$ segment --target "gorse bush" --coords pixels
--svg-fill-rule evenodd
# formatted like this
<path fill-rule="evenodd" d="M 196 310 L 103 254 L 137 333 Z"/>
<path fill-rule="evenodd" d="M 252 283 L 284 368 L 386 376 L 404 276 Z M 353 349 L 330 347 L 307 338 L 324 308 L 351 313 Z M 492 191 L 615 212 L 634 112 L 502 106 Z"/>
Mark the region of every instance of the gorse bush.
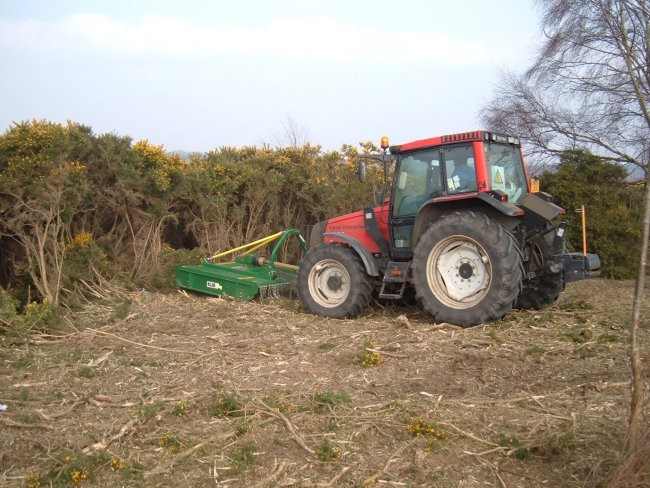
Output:
<path fill-rule="evenodd" d="M 101 285 L 103 278 L 119 276 L 138 285 L 167 291 L 174 286 L 173 267 L 189 256 L 173 254 L 180 250 L 199 250 L 203 256 L 228 249 L 287 228 L 306 230 L 307 226 L 332 215 L 350 211 L 370 200 L 371 192 L 354 177 L 356 149 L 348 146 L 341 152 L 323 152 L 319 146 L 307 144 L 301 147 L 274 148 L 264 147 L 222 148 L 203 154 L 194 154 L 187 160 L 164 151 L 163 147 L 113 134 L 94 135 L 89 127 L 73 123 L 62 125 L 40 120 L 15 124 L 0 137 L 0 286 L 13 289 L 11 294 L 34 301 L 46 300 L 52 306 L 74 306 L 85 293 Z M 299 249 L 287 245 L 279 259 L 291 261 L 299 258 Z"/>

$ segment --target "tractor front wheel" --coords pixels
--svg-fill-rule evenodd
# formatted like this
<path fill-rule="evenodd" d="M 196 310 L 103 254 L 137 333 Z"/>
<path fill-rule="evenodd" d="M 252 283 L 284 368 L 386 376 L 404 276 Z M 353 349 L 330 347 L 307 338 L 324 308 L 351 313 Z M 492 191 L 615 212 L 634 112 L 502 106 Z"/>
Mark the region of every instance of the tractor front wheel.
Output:
<path fill-rule="evenodd" d="M 300 264 L 297 279 L 298 295 L 308 310 L 318 315 L 336 318 L 349 318 L 357 316 L 369 305 L 372 289 L 372 284 L 360 258 L 354 250 L 342 244 L 323 244 L 310 250 Z"/>
<path fill-rule="evenodd" d="M 450 213 L 430 225 L 420 238 L 415 248 L 412 264 L 413 278 L 417 298 L 424 310 L 433 316 L 437 322 L 447 322 L 464 327 L 468 327 L 502 318 L 512 307 L 520 291 L 522 278 L 521 256 L 514 238 L 497 222 L 480 213 L 466 211 Z"/>

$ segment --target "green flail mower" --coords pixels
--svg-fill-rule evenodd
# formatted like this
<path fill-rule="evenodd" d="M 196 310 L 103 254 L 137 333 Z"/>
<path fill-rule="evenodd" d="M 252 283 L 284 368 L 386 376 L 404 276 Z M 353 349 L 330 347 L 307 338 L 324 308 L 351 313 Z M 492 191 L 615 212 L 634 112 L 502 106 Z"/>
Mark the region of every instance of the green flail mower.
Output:
<path fill-rule="evenodd" d="M 227 296 L 240 300 L 249 300 L 258 296 L 263 297 L 277 297 L 282 289 L 293 286 L 298 270 L 298 266 L 277 261 L 277 256 L 284 245 L 290 237 L 295 236 L 298 240 L 303 253 L 307 252 L 307 244 L 298 230 L 294 229 L 288 229 L 245 245 L 205 258 L 201 264 L 197 265 L 180 266 L 176 268 L 176 282 L 179 287 L 202 293 L 219 296 Z M 258 255 L 254 252 L 277 241 L 268 258 Z M 220 259 L 235 254 L 235 260 L 230 262 L 216 262 Z"/>

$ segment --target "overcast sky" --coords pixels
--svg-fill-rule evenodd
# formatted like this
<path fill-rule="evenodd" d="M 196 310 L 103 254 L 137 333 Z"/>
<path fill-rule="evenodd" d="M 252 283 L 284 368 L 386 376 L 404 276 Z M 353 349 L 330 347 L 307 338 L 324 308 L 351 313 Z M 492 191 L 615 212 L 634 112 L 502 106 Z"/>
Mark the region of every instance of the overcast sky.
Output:
<path fill-rule="evenodd" d="M 35 118 L 64 123 L 69 120 L 91 126 L 96 134 L 110 132 L 163 145 L 168 150 L 206 151 L 220 147 L 287 143 L 285 127 L 293 122 L 308 141 L 336 151 L 345 143 L 354 145 L 386 135 L 396 144 L 436 135 L 480 128 L 478 111 L 490 98 L 500 70 L 522 71 L 530 63 L 539 34 L 538 15 L 531 0 L 229 0 L 0 0 L 0 129 L 5 132 L 12 123 Z"/>

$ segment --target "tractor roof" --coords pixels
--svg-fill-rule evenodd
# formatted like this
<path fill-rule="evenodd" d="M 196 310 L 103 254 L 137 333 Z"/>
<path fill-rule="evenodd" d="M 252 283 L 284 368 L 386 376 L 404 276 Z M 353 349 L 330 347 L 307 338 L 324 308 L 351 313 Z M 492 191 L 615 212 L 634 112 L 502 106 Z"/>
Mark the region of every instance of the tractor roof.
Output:
<path fill-rule="evenodd" d="M 486 140 L 492 142 L 501 142 L 516 145 L 520 144 L 519 139 L 511 136 L 478 130 L 467 132 L 443 135 L 392 146 L 390 148 L 391 154 L 395 154 L 408 151 L 449 144 L 453 144 L 461 142 Z"/>

